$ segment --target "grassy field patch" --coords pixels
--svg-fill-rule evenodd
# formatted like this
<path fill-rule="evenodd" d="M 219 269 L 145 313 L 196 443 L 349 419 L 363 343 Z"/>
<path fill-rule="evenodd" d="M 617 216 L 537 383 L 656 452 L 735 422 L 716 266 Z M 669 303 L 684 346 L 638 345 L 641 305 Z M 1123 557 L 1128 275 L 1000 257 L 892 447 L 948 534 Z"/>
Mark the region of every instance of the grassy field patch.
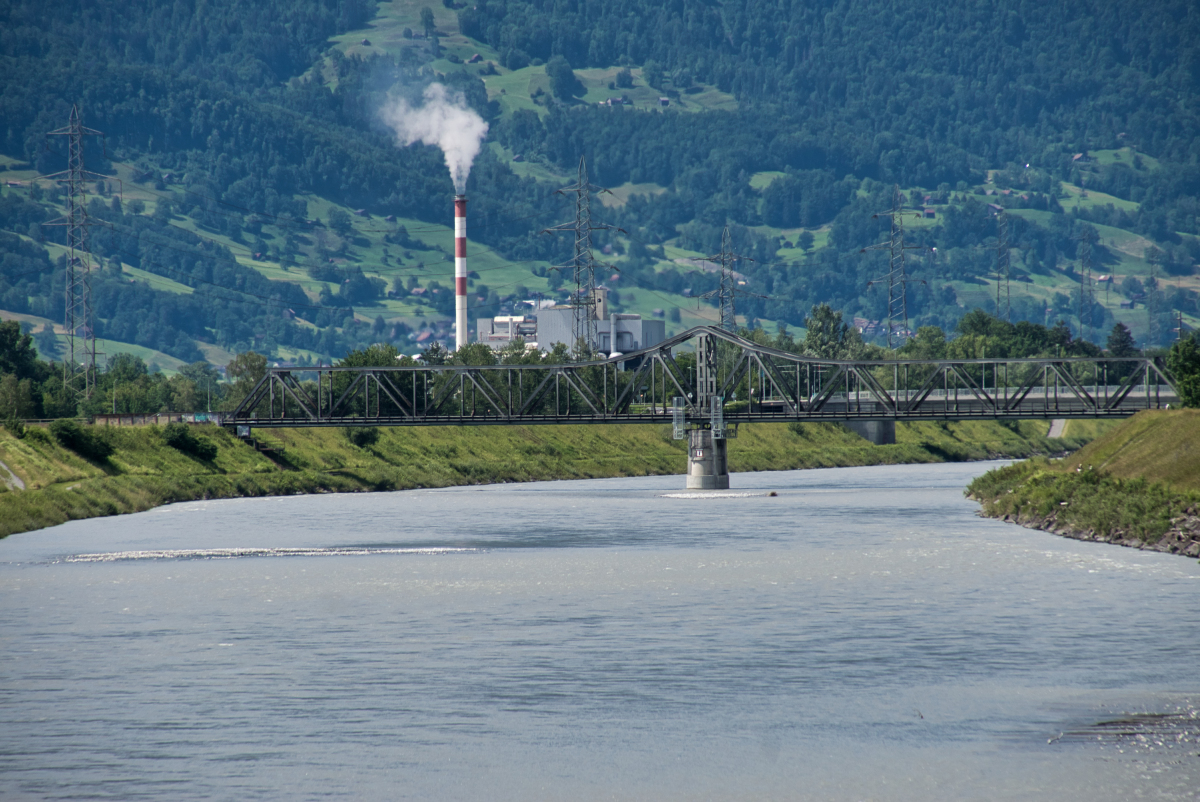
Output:
<path fill-rule="evenodd" d="M 752 188 L 761 191 L 765 189 L 775 180 L 784 177 L 788 174 L 782 171 L 761 171 L 753 174 L 749 179 L 749 183 Z"/>
<path fill-rule="evenodd" d="M 666 188 L 652 182 L 642 183 L 627 183 L 612 188 L 607 192 L 601 194 L 597 197 L 606 208 L 618 208 L 627 204 L 630 197 L 637 195 L 653 196 L 667 192 Z"/>

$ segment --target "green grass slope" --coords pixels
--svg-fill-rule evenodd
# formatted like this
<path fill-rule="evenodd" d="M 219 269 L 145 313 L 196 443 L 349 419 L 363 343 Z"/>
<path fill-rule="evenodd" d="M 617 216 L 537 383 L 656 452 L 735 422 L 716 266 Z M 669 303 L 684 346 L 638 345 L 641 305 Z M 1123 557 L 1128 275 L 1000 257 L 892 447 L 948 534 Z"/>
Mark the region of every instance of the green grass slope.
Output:
<path fill-rule="evenodd" d="M 1105 436 L 1089 444 L 1062 463 L 1065 470 L 1097 470 L 1114 477 L 1164 483 L 1177 490 L 1200 490 L 1200 410 L 1183 409 L 1166 411 L 1145 411 L 1124 422 Z"/>
<path fill-rule="evenodd" d="M 1144 411 L 1102 435 L 1065 460 L 1035 459 L 991 471 L 970 483 L 968 494 L 982 503 L 982 514 L 1076 538 L 1108 542 L 1200 557 L 1200 410 Z"/>
<path fill-rule="evenodd" d="M 685 469 L 686 445 L 671 438 L 669 427 L 636 425 L 382 429 L 376 443 L 360 449 L 337 428 L 256 431 L 260 446 L 274 449 L 266 454 L 213 426 L 192 430 L 218 447 L 214 459 L 203 460 L 168 446 L 159 427 L 119 428 L 94 427 L 115 449 L 105 463 L 91 462 L 60 446 L 45 429 L 31 427 L 20 437 L 0 429 L 0 536 L 56 525 L 70 520 L 134 512 L 186 499 L 386 490 L 504 482 L 646 475 L 681 474 Z M 746 424 L 729 444 L 729 463 L 733 472 L 879 464 L 926 463 L 1049 453 L 1082 445 L 1088 435 L 1056 440 L 1046 439 L 1046 422 L 1025 422 L 1010 426 L 993 423 L 899 424 L 896 445 L 874 446 L 838 424 Z"/>

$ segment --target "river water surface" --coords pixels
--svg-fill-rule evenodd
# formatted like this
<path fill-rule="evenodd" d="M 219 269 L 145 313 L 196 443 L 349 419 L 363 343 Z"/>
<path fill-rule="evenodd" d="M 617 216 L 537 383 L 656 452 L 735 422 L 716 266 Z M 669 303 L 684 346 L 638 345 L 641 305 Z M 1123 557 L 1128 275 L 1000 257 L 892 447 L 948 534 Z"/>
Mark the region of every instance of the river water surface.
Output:
<path fill-rule="evenodd" d="M 979 463 L 736 474 L 734 491 L 709 499 L 683 493 L 679 476 L 176 504 L 137 515 L 77 522 L 0 541 L 0 798 L 606 800 L 1099 800 L 1200 798 L 1200 567 L 1195 560 L 1079 542 L 976 517 L 963 485 L 993 465 Z"/>

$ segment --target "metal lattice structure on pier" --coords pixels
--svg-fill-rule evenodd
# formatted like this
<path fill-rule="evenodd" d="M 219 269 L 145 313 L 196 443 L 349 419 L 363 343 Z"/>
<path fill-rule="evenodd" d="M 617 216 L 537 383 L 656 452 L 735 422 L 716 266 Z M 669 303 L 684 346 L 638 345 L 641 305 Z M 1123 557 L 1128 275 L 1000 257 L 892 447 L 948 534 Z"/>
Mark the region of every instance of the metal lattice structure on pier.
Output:
<path fill-rule="evenodd" d="M 224 423 L 254 427 L 485 425 L 596 423 L 660 423 L 674 426 L 711 426 L 719 413 L 724 424 L 758 421 L 939 420 L 1056 418 L 1118 418 L 1178 401 L 1174 379 L 1159 361 L 1148 358 L 1102 359 L 1082 358 L 862 361 L 823 360 L 761 346 L 717 327 L 697 327 L 649 348 L 610 360 L 554 365 L 430 365 L 426 366 L 270 368 Z"/>

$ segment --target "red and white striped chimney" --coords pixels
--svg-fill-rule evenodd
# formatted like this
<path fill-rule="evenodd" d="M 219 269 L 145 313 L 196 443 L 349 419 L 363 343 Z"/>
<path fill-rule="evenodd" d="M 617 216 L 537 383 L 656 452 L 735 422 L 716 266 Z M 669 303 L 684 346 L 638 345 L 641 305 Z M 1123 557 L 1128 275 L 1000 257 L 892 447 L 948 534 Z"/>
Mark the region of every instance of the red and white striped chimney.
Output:
<path fill-rule="evenodd" d="M 455 277 L 456 299 L 456 350 L 461 349 L 469 342 L 467 315 L 466 214 L 467 199 L 465 195 L 455 195 Z"/>

